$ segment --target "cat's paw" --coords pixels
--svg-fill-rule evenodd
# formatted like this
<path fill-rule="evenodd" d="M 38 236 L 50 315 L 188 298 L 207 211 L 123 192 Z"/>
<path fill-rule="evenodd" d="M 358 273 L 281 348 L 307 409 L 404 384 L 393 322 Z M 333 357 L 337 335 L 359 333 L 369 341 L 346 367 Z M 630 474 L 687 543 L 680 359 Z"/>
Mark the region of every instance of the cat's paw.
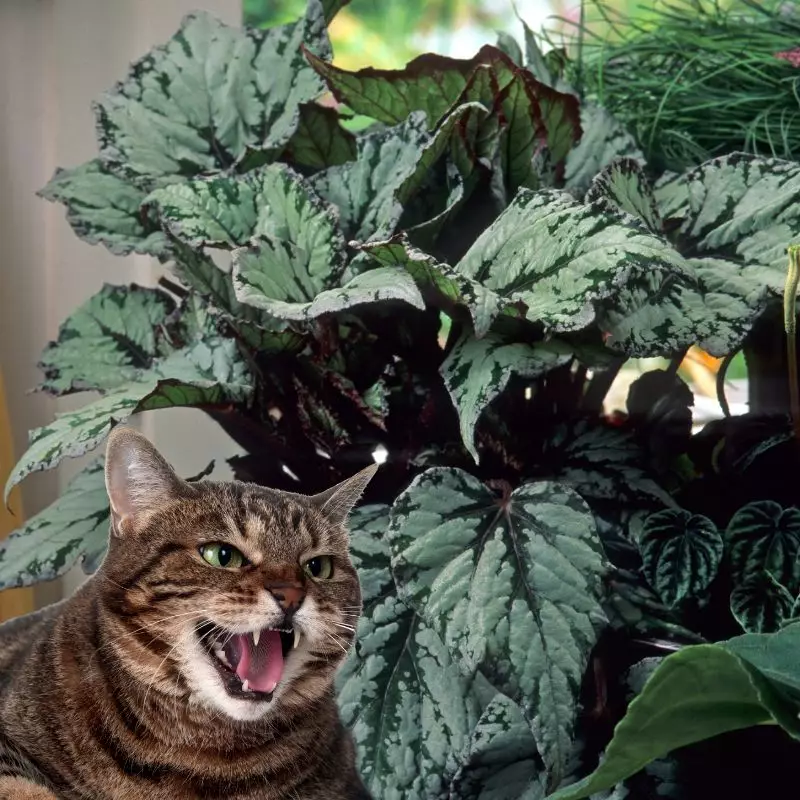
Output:
<path fill-rule="evenodd" d="M 0 779 L 0 800 L 58 800 L 58 798 L 47 789 L 23 778 L 11 777 L 4 777 Z"/>

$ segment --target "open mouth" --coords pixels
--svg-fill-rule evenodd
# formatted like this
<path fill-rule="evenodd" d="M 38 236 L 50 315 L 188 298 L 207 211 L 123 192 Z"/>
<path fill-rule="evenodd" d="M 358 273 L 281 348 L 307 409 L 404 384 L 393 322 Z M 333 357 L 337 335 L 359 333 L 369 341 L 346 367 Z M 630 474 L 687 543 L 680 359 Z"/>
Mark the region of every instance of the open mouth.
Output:
<path fill-rule="evenodd" d="M 266 628 L 244 634 L 233 633 L 210 622 L 198 625 L 197 633 L 222 681 L 228 694 L 237 698 L 253 701 L 270 701 L 283 675 L 286 659 L 300 641 L 300 632 L 293 628 L 282 629 Z"/>

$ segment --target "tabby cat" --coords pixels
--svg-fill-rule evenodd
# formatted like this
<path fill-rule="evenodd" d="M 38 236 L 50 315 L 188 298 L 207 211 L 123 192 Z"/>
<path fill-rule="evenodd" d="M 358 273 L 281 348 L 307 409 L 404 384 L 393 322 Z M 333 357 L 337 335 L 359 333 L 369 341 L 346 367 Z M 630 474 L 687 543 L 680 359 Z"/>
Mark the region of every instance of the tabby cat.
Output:
<path fill-rule="evenodd" d="M 353 743 L 338 718 L 332 687 L 335 672 L 352 643 L 361 602 L 358 578 L 348 555 L 347 516 L 376 470 L 374 465 L 319 496 L 307 497 L 242 483 L 183 482 L 141 433 L 117 427 L 110 436 L 106 457 L 106 483 L 112 512 L 109 551 L 99 571 L 70 599 L 0 626 L 0 800 L 105 799 L 179 800 L 193 798 L 324 800 L 370 800 L 355 768 Z"/>

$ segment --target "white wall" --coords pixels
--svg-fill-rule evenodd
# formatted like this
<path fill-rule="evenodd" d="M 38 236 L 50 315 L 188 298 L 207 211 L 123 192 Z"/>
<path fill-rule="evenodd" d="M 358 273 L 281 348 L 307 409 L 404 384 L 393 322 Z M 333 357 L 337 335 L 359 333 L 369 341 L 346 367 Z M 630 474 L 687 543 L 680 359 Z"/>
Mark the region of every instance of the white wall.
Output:
<path fill-rule="evenodd" d="M 129 63 L 171 36 L 186 13 L 201 7 L 234 26 L 240 23 L 242 0 L 0 0 L 0 361 L 7 389 L 17 457 L 25 450 L 28 430 L 48 422 L 56 411 L 79 407 L 89 396 L 53 400 L 41 394 L 26 394 L 41 378 L 35 366 L 43 346 L 56 336 L 60 322 L 105 282 L 154 284 L 160 268 L 145 257 L 116 258 L 101 246 L 92 247 L 77 239 L 65 220 L 63 207 L 37 198 L 34 193 L 46 183 L 57 166 L 72 167 L 97 155 L 90 101 L 125 75 Z M 218 463 L 235 451 L 227 436 L 198 411 L 173 410 L 147 415 L 141 425 L 180 472 L 193 474 L 215 457 Z M 32 476 L 23 483 L 23 500 L 27 516 L 48 505 L 83 462 L 70 460 L 57 470 Z M 50 600 L 72 587 L 80 576 L 73 574 L 62 585 L 42 588 L 41 601 Z"/>

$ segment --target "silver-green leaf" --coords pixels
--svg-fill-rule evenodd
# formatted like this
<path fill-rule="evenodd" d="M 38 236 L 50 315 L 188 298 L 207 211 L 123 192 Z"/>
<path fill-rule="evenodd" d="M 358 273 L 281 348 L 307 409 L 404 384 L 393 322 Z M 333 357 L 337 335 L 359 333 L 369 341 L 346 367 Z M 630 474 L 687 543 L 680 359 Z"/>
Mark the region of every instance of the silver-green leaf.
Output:
<path fill-rule="evenodd" d="M 29 447 L 10 474 L 6 486 L 6 493 L 30 473 L 52 468 L 65 458 L 84 454 L 98 445 L 115 424 L 122 422 L 135 412 L 175 406 L 189 406 L 247 401 L 252 390 L 252 378 L 239 355 L 234 340 L 210 339 L 197 342 L 157 362 L 149 369 L 138 374 L 134 380 L 113 389 L 103 396 L 78 410 L 57 415 L 52 423 L 31 432 Z"/>
<path fill-rule="evenodd" d="M 175 37 L 134 64 L 126 79 L 101 97 L 95 105 L 101 159 L 111 171 L 147 189 L 172 182 L 177 178 L 230 168 L 253 148 L 280 153 L 298 125 L 299 105 L 324 93 L 324 84 L 307 63 L 300 46 L 304 45 L 324 58 L 331 57 L 322 7 L 318 0 L 309 0 L 306 17 L 296 22 L 266 30 L 250 29 L 243 32 L 225 25 L 207 13 L 187 15 Z"/>
<path fill-rule="evenodd" d="M 572 355 L 570 348 L 560 341 L 540 342 L 529 344 L 510 341 L 498 334 L 491 333 L 481 339 L 475 338 L 470 331 L 461 337 L 440 367 L 440 371 L 446 387 L 458 412 L 462 439 L 466 448 L 477 462 L 479 457 L 474 440 L 475 427 L 483 411 L 505 388 L 513 373 L 528 378 L 537 377 L 569 361 Z"/>
<path fill-rule="evenodd" d="M 746 633 L 775 633 L 791 618 L 795 601 L 793 596 L 767 570 L 752 575 L 734 587 L 730 599 L 731 612 Z"/>
<path fill-rule="evenodd" d="M 648 229 L 657 234 L 662 234 L 662 223 L 659 213 L 656 199 L 649 181 L 638 161 L 632 158 L 617 158 L 594 177 L 584 199 L 588 203 L 596 203 L 602 207 L 628 214 L 639 219 Z"/>
<path fill-rule="evenodd" d="M 686 270 L 684 259 L 663 239 L 651 233 L 633 218 L 604 212 L 595 205 L 586 205 L 575 200 L 568 193 L 549 190 L 534 192 L 521 188 L 511 204 L 477 240 L 456 267 L 456 271 L 494 293 L 497 305 L 519 313 L 553 331 L 575 331 L 583 329 L 595 320 L 595 303 L 612 295 L 624 285 L 633 272 L 662 269 L 683 275 Z M 495 313 L 484 314 L 481 309 L 470 305 L 477 335 L 485 335 Z"/>
<path fill-rule="evenodd" d="M 645 577 L 666 605 L 673 607 L 688 598 L 699 596 L 706 590 L 716 575 L 722 557 L 724 544 L 722 536 L 713 522 L 704 516 L 692 514 L 682 509 L 668 509 L 650 515 L 645 522 L 639 541 Z"/>
<path fill-rule="evenodd" d="M 101 459 L 91 463 L 71 481 L 62 495 L 52 504 L 14 532 L 0 544 L 0 589 L 30 585 L 41 581 L 52 580 L 67 572 L 76 562 L 81 562 L 86 572 L 94 572 L 105 553 L 109 529 L 109 510 L 104 478 L 104 463 Z"/>
<path fill-rule="evenodd" d="M 57 169 L 50 181 L 38 194 L 47 200 L 60 202 L 67 207 L 67 219 L 77 236 L 91 244 L 104 244 L 114 255 L 142 254 L 165 258 L 169 253 L 169 243 L 165 234 L 141 207 L 146 194 L 141 189 L 119 176 L 108 171 L 97 158 L 72 169 Z"/>
<path fill-rule="evenodd" d="M 477 672 L 523 707 L 551 780 L 558 783 L 569 755 L 581 681 L 589 653 L 605 620 L 600 604 L 604 560 L 590 509 L 575 492 L 550 482 L 523 485 L 505 498 L 496 498 L 480 481 L 460 469 L 434 468 L 417 477 L 392 507 L 390 530 L 393 569 L 402 600 L 411 604 L 440 634 L 466 676 Z"/>
<path fill-rule="evenodd" d="M 51 393 L 60 395 L 85 390 L 110 390 L 136 379 L 142 371 L 148 369 L 169 344 L 163 340 L 168 320 L 176 305 L 169 295 L 160 290 L 133 285 L 126 287 L 106 284 L 62 323 L 57 341 L 50 343 L 44 350 L 39 365 L 46 375 L 41 388 Z"/>

